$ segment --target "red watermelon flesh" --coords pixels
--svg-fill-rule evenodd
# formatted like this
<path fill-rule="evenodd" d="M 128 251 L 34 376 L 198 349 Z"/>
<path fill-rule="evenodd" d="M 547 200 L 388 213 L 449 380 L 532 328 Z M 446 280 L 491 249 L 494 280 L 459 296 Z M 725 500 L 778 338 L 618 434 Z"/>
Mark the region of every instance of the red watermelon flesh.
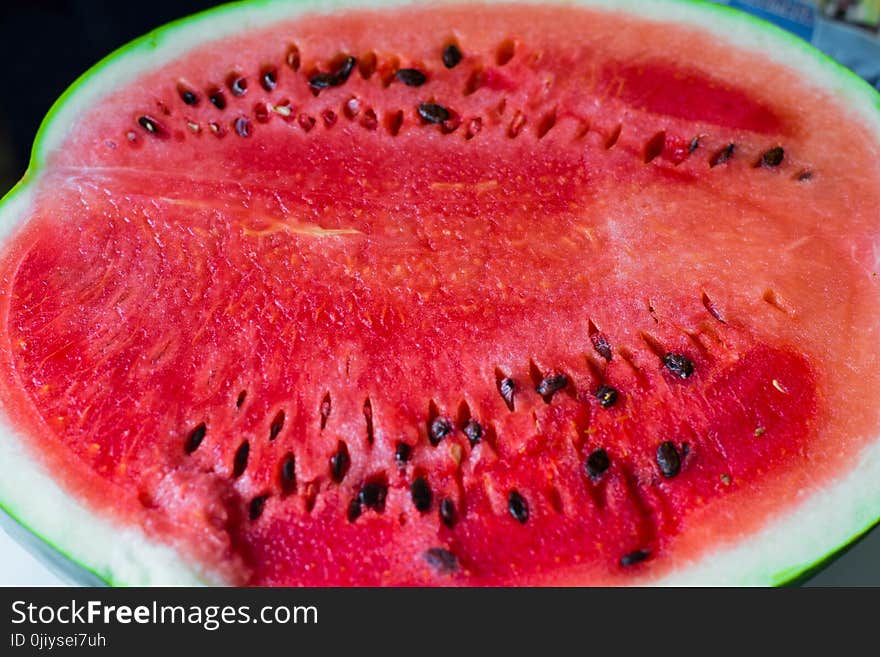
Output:
<path fill-rule="evenodd" d="M 182 559 L 233 584 L 295 585 L 628 583 L 657 579 L 727 543 L 741 541 L 849 469 L 878 432 L 876 241 L 880 183 L 877 134 L 830 93 L 794 71 L 693 27 L 574 7 L 467 6 L 356 11 L 286 20 L 197 47 L 118 86 L 83 112 L 48 157 L 25 223 L 5 246 L 2 264 L 2 397 L 5 410 L 56 479 L 93 511 L 175 547 Z"/>

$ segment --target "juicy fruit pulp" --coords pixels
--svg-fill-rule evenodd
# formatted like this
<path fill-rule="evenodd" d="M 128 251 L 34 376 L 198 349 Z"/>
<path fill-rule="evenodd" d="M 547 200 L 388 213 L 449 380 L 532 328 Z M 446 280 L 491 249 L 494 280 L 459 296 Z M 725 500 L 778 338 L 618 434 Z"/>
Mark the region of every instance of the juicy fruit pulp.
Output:
<path fill-rule="evenodd" d="M 2 398 L 57 477 L 100 510 L 167 542 L 230 582 L 257 584 L 456 584 L 625 582 L 658 576 L 728 540 L 739 540 L 849 466 L 878 429 L 874 251 L 880 175 L 875 138 L 830 97 L 790 71 L 690 28 L 570 7 L 443 7 L 307 17 L 201 47 L 113 92 L 83 116 L 50 161 L 27 223 L 5 250 Z"/>

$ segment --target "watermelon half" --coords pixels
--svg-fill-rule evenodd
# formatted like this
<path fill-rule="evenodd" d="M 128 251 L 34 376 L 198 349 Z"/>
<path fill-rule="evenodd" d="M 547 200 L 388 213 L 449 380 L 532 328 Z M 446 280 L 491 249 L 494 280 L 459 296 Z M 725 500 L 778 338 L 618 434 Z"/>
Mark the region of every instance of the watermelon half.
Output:
<path fill-rule="evenodd" d="M 2 507 L 41 539 L 107 582 L 321 585 L 776 584 L 795 578 L 868 530 L 880 516 L 880 293 L 880 99 L 870 87 L 793 37 L 727 9 L 679 1 L 404 5 L 253 1 L 222 7 L 153 32 L 99 63 L 64 94 L 42 125 L 25 179 L 3 200 L 0 323 Z"/>

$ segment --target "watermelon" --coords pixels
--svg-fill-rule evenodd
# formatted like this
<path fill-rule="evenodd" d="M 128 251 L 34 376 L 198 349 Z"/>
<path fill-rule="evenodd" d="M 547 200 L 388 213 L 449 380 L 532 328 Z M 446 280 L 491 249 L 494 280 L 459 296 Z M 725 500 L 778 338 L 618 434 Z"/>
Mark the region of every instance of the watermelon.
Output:
<path fill-rule="evenodd" d="M 43 541 L 107 582 L 117 584 L 388 585 L 777 584 L 796 578 L 868 530 L 880 516 L 880 370 L 877 351 L 880 178 L 880 100 L 870 87 L 793 37 L 728 9 L 683 2 L 377 5 L 249 2 L 223 7 L 158 30 L 111 55 L 72 86 L 51 110 L 38 135 L 28 172 L 2 203 L 0 375 L 1 505 Z"/>

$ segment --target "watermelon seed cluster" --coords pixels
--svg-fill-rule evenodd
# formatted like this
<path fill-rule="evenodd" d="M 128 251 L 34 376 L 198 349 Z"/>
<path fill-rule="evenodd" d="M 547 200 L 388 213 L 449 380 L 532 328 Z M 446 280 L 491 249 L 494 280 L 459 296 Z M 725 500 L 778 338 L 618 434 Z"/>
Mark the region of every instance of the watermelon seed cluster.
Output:
<path fill-rule="evenodd" d="M 427 429 L 428 442 L 434 448 L 459 429 L 473 448 L 486 437 L 486 429 L 471 413 L 466 402 L 462 402 L 456 422 L 442 414 L 433 400 L 429 405 Z M 456 502 L 447 496 L 437 500 L 427 475 L 416 472 L 409 486 L 410 502 L 417 513 L 425 515 L 435 508 L 439 520 L 446 528 L 454 528 L 458 518 Z M 382 474 L 368 477 L 359 487 L 355 496 L 349 501 L 345 514 L 348 521 L 354 523 L 367 511 L 384 513 L 389 486 L 387 478 Z M 673 379 L 689 379 L 695 372 L 695 364 L 685 354 L 663 350 L 658 341 L 643 333 L 642 338 L 660 360 L 662 366 Z M 680 473 L 690 448 L 686 442 L 678 446 L 671 441 L 664 441 L 656 448 L 655 459 L 657 470 L 664 479 L 674 478 Z M 529 366 L 534 392 L 550 403 L 554 396 L 571 387 L 569 376 L 559 371 L 541 372 L 533 360 Z M 583 462 L 583 471 L 589 481 L 598 483 L 613 464 L 611 457 L 605 447 L 595 447 Z M 348 445 L 341 439 L 328 461 L 329 478 L 338 486 L 347 478 L 352 462 Z M 278 461 L 277 478 L 282 498 L 297 492 L 296 456 L 289 451 Z M 458 558 L 446 547 L 435 547 L 424 553 L 425 560 L 440 573 L 449 574 L 459 569 Z M 530 502 L 519 490 L 512 489 L 507 492 L 507 512 L 516 523 L 527 524 L 530 518 Z M 609 363 L 615 352 L 610 341 L 591 318 L 588 323 L 589 341 L 598 356 Z M 496 383 L 499 394 L 509 410 L 514 412 L 518 385 L 514 378 L 500 369 L 496 369 Z M 236 480 L 245 473 L 251 451 L 251 443 L 244 439 L 239 445 L 232 459 L 231 477 Z M 603 382 L 592 393 L 601 408 L 608 409 L 618 402 L 620 394 L 615 387 Z M 187 433 L 184 443 L 185 454 L 192 454 L 203 442 L 207 433 L 207 422 L 201 422 Z M 246 504 L 247 517 L 252 523 L 260 519 L 271 493 L 262 491 Z M 634 566 L 651 557 L 652 550 L 644 546 L 622 556 L 617 563 L 624 568 Z M 368 396 L 362 405 L 367 444 L 373 444 L 374 435 L 372 402 Z M 413 446 L 400 440 L 395 446 L 394 459 L 400 468 L 405 468 L 412 458 Z M 284 429 L 286 416 L 281 408 L 275 413 L 269 426 L 268 441 L 275 441 Z M 328 390 L 319 404 L 319 427 L 324 430 L 332 413 L 332 398 Z M 304 491 L 306 509 L 311 512 L 319 489 L 316 482 L 307 482 Z M 706 311 L 716 320 L 724 324 L 723 315 L 704 291 L 701 299 Z M 547 494 L 551 505 L 557 512 L 562 513 L 562 500 L 558 489 L 551 487 Z M 245 389 L 235 397 L 235 408 L 241 408 L 248 396 Z M 657 319 L 653 301 L 648 301 L 648 311 Z"/>
<path fill-rule="evenodd" d="M 380 65 L 376 53 L 370 52 L 358 58 L 342 52 L 322 68 L 312 68 L 306 75 L 307 86 L 315 97 L 327 90 L 344 86 L 356 69 L 365 80 L 379 72 L 383 86 L 387 87 L 395 81 L 412 88 L 420 88 L 430 81 L 430 72 L 422 67 L 401 67 L 399 58 L 392 57 Z M 310 133 L 320 122 L 328 129 L 334 126 L 341 114 L 370 132 L 379 128 L 380 120 L 375 109 L 363 106 L 357 97 L 346 99 L 339 111 L 325 108 L 316 116 L 305 111 L 297 113 L 287 98 L 278 101 L 262 100 L 253 105 L 253 118 L 258 123 L 268 123 L 274 114 Z M 413 105 L 417 122 L 427 126 L 438 126 L 442 134 L 453 134 L 462 124 L 464 140 L 470 141 L 479 135 L 485 126 L 482 116 L 462 117 L 450 105 L 429 98 Z M 221 112 L 227 108 L 226 92 L 239 99 L 248 95 L 248 79 L 241 71 L 233 71 L 226 77 L 225 88 L 211 86 L 206 89 L 207 100 Z M 644 164 L 650 164 L 666 153 L 670 143 L 666 130 L 660 130 L 645 141 L 642 153 Z M 137 117 L 138 126 L 154 139 L 168 139 L 172 133 L 160 119 L 146 113 Z M 754 164 L 754 168 L 775 169 L 782 165 L 786 154 L 782 146 L 775 146 L 763 152 Z M 541 140 L 556 126 L 559 108 L 553 107 L 533 122 L 536 139 Z M 452 69 L 460 65 L 465 58 L 458 44 L 450 41 L 443 46 L 439 58 L 444 68 Z M 267 95 L 278 90 L 280 68 L 268 65 L 258 71 L 259 85 Z M 391 136 L 399 135 L 406 121 L 406 113 L 402 108 L 386 112 L 381 122 Z M 484 84 L 484 66 L 476 61 L 461 93 L 464 97 L 476 93 Z M 505 39 L 495 50 L 495 64 L 500 67 L 509 64 L 517 54 L 517 43 L 512 39 Z M 522 110 L 515 110 L 505 127 L 506 135 L 512 139 L 519 137 L 529 123 L 529 118 Z M 730 142 L 710 154 L 708 163 L 711 169 L 732 161 L 737 151 L 737 144 Z M 255 128 L 250 116 L 241 115 L 232 119 L 229 126 L 234 134 L 243 139 L 252 138 Z M 177 96 L 186 107 L 195 108 L 201 104 L 200 94 L 190 85 L 182 81 L 177 83 Z M 301 73 L 302 56 L 297 45 L 290 45 L 283 60 L 292 72 Z M 618 122 L 604 137 L 604 147 L 610 151 L 620 140 L 624 125 Z M 700 149 L 707 135 L 702 134 L 691 138 L 684 157 L 690 157 Z M 223 138 L 229 130 L 219 121 L 207 121 L 208 132 Z M 812 180 L 813 172 L 802 168 L 792 176 L 795 181 L 804 182 Z M 187 118 L 185 122 L 191 134 L 202 134 L 202 125 Z M 578 131 L 577 138 L 582 138 L 592 129 L 587 121 Z M 490 111 L 500 115 L 505 112 L 506 98 Z M 134 145 L 138 140 L 136 133 L 129 131 L 128 141 Z M 172 114 L 165 107 L 163 114 Z"/>

